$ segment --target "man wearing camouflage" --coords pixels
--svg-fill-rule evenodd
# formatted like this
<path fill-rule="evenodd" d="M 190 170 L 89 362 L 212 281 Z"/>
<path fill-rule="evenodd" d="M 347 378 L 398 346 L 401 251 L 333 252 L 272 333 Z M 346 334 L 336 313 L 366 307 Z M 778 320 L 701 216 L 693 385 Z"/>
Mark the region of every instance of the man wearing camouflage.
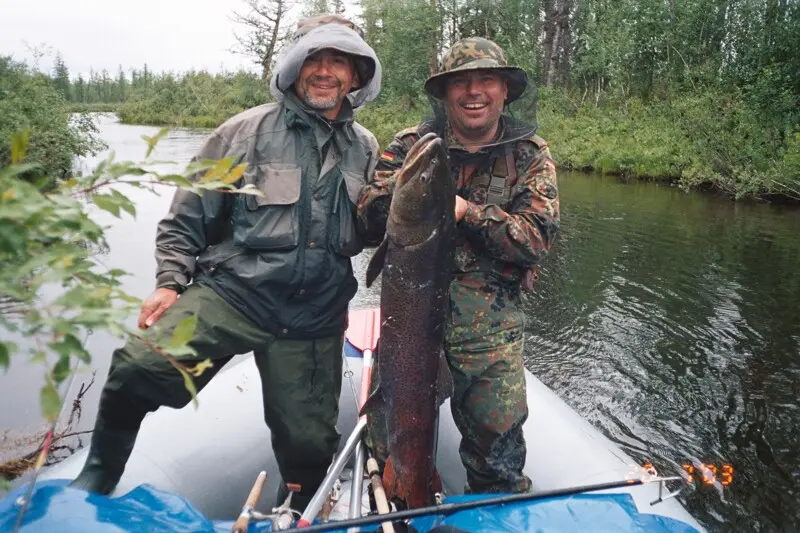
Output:
<path fill-rule="evenodd" d="M 555 167 L 545 141 L 534 134 L 535 128 L 521 123 L 502 113 L 506 105 L 519 98 L 527 87 L 527 74 L 521 69 L 508 66 L 502 49 L 495 43 L 482 38 L 468 38 L 454 44 L 444 56 L 440 72 L 425 81 L 426 92 L 443 107 L 444 117 L 399 132 L 380 158 L 374 179 L 365 186 L 358 205 L 358 221 L 371 244 L 379 243 L 383 236 L 395 176 L 411 146 L 424 134 L 433 130 L 445 140 L 449 155 L 452 179 L 457 183 L 456 212 L 457 229 L 456 264 L 450 289 L 451 316 L 445 338 L 445 354 L 455 382 L 451 404 L 454 420 L 462 436 L 460 454 L 467 473 L 467 493 L 524 492 L 531 490 L 531 481 L 523 472 L 526 450 L 522 427 L 528 412 L 523 361 L 524 323 L 520 294 L 555 238 L 559 224 L 559 204 Z M 380 422 L 374 418 L 370 422 L 368 442 L 381 463 L 387 457 Z"/>

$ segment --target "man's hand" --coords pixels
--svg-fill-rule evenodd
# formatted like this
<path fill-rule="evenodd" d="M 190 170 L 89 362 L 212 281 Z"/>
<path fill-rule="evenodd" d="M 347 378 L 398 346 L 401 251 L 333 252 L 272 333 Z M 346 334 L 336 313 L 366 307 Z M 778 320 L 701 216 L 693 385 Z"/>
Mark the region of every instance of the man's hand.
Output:
<path fill-rule="evenodd" d="M 455 209 L 455 218 L 456 224 L 463 218 L 467 211 L 469 205 L 467 201 L 461 197 L 456 194 Z"/>
<path fill-rule="evenodd" d="M 167 288 L 158 288 L 143 302 L 138 321 L 138 327 L 141 329 L 146 329 L 153 325 L 167 309 L 173 305 L 178 300 L 178 294 L 176 290 Z"/>

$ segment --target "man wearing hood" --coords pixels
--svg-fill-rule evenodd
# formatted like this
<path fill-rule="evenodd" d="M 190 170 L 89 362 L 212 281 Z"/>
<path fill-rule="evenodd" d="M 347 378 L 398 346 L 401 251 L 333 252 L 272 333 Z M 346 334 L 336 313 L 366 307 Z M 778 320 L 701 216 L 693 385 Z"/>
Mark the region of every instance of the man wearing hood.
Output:
<path fill-rule="evenodd" d="M 356 200 L 377 162 L 378 143 L 373 135 L 353 120 L 353 108 L 378 96 L 382 66 L 353 24 L 338 16 L 326 15 L 300 21 L 291 46 L 277 59 L 270 88 L 277 102 L 258 106 L 231 118 L 214 131 L 196 157 L 215 160 L 233 156 L 248 166 L 238 186 L 253 185 L 262 195 L 176 191 L 169 212 L 159 224 L 156 238 L 157 280 L 155 292 L 141 305 L 139 328 L 157 327 L 167 340 L 181 321 L 194 314 L 198 322 L 190 344 L 197 354 L 176 358 L 188 368 L 210 357 L 214 365 L 193 380 L 199 392 L 234 355 L 253 351 L 261 378 L 265 418 L 283 480 L 303 487 L 293 498 L 293 507 L 302 509 L 319 486 L 341 439 L 336 427 L 341 382 L 342 347 L 349 302 L 358 290 L 350 259 L 363 249 L 363 240 L 356 230 Z M 144 416 L 164 405 L 180 409 L 192 400 L 181 375 L 166 359 L 135 338 L 114 353 L 102 395 L 87 461 L 71 486 L 105 494 L 111 493 L 122 475 Z"/>
<path fill-rule="evenodd" d="M 535 134 L 535 127 L 515 120 L 503 112 L 505 107 L 522 96 L 528 84 L 524 70 L 507 65 L 503 50 L 493 41 L 475 37 L 456 42 L 443 56 L 440 72 L 426 80 L 425 88 L 437 111 L 434 119 L 398 133 L 382 155 L 373 181 L 366 186 L 359 203 L 359 222 L 370 245 L 379 243 L 384 233 L 395 176 L 413 144 L 429 131 L 443 138 L 448 151 L 451 174 L 457 189 L 455 213 L 457 224 L 455 267 L 450 288 L 451 315 L 445 334 L 445 353 L 453 378 L 452 416 L 462 436 L 460 455 L 467 474 L 468 493 L 527 492 L 532 482 L 523 472 L 526 450 L 522 426 L 528 414 L 523 358 L 525 316 L 521 306 L 520 290 L 528 284 L 538 263 L 550 248 L 559 226 L 559 203 L 555 167 L 546 142 Z M 370 444 L 379 460 L 387 458 L 383 421 L 370 417 L 368 431 Z M 379 380 L 380 352 L 378 348 L 373 377 L 374 388 Z"/>

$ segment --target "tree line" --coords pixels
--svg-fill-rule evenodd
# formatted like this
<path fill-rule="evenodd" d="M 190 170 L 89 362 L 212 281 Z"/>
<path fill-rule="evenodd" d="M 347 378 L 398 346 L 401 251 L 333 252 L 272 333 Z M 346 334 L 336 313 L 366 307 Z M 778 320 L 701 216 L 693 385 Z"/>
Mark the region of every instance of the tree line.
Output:
<path fill-rule="evenodd" d="M 358 0 L 357 4 L 322 0 L 306 0 L 301 9 L 304 16 L 323 12 L 358 13 L 357 19 L 385 67 L 381 97 L 358 113 L 358 120 L 375 132 L 383 146 L 390 141 L 392 134 L 431 112 L 421 85 L 436 68 L 443 50 L 461 37 L 477 35 L 495 40 L 505 49 L 509 62 L 525 68 L 538 89 L 538 99 L 520 103 L 517 110 L 530 119 L 535 111 L 540 127 L 561 167 L 671 180 L 687 187 L 710 185 L 736 196 L 800 198 L 800 47 L 800 3 L 795 0 L 481 0 Z M 242 109 L 271 100 L 266 84 L 274 61 L 294 25 L 292 0 L 245 0 L 231 14 L 237 41 L 236 51 L 251 56 L 255 71 L 215 74 L 205 72 L 153 73 L 146 66 L 72 77 L 60 57 L 51 77 L 60 95 L 73 104 L 113 105 L 124 122 L 213 127 Z"/>

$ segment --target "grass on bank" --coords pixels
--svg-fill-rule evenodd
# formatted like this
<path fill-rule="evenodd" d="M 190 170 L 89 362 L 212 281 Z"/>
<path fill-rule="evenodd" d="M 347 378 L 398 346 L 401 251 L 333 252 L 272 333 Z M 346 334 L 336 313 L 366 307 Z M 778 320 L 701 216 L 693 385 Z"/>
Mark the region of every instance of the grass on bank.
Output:
<path fill-rule="evenodd" d="M 714 188 L 736 198 L 800 199 L 800 129 L 788 119 L 785 124 L 765 123 L 762 111 L 749 105 L 744 96 L 710 89 L 674 97 L 668 101 L 645 101 L 635 98 L 608 100 L 598 106 L 588 99 L 584 101 L 564 90 L 540 89 L 538 103 L 539 134 L 547 140 L 554 158 L 561 168 L 672 182 L 687 188 Z M 166 79 L 145 97 L 139 96 L 118 106 L 116 112 L 124 123 L 212 128 L 242 110 L 272 100 L 265 86 L 246 80 L 222 80 L 196 75 L 179 79 Z M 382 99 L 357 111 L 357 120 L 375 134 L 383 149 L 397 132 L 415 124 L 430 111 L 424 101 L 404 103 Z"/>

